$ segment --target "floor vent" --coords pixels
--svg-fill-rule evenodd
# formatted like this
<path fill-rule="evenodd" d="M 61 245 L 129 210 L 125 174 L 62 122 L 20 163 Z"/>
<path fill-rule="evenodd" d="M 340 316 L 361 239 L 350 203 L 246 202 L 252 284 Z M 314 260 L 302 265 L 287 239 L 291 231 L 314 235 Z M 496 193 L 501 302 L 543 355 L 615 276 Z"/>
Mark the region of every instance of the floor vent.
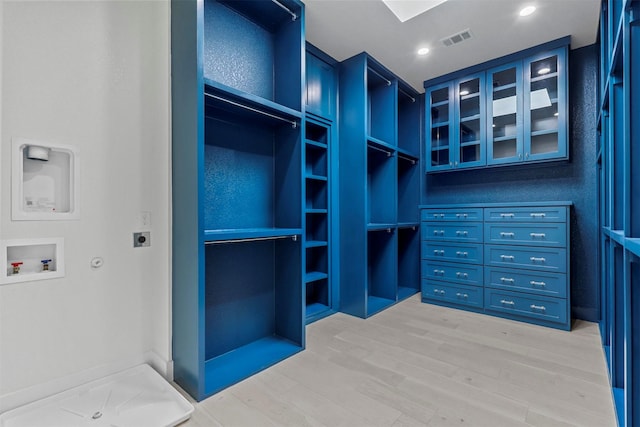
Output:
<path fill-rule="evenodd" d="M 444 46 L 448 47 L 462 42 L 468 40 L 472 38 L 472 34 L 468 28 L 457 33 L 442 39 L 441 40 Z"/>

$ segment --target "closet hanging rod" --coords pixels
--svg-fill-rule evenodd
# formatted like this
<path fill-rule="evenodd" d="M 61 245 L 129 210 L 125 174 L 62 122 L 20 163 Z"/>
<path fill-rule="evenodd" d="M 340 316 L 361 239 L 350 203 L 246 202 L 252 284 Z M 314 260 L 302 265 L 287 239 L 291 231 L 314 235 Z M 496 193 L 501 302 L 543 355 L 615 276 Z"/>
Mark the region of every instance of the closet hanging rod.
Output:
<path fill-rule="evenodd" d="M 387 157 L 391 157 L 392 156 L 392 152 L 390 150 L 386 150 L 382 148 L 377 147 L 373 145 L 368 145 L 368 147 L 374 150 L 387 154 Z"/>
<path fill-rule="evenodd" d="M 290 238 L 294 241 L 297 241 L 297 235 L 286 235 L 284 236 L 277 236 L 261 237 L 251 238 L 231 239 L 225 240 L 211 241 L 205 242 L 205 245 L 221 244 L 232 243 L 240 243 L 251 242 L 264 241 L 284 239 Z"/>
<path fill-rule="evenodd" d="M 297 14 L 292 11 L 287 7 L 278 1 L 276 0 L 272 0 L 273 4 L 274 3 L 287 12 L 292 16 L 292 21 L 296 21 L 298 17 Z"/>
<path fill-rule="evenodd" d="M 370 67 L 367 67 L 367 69 L 378 76 L 385 81 L 386 81 L 388 87 L 389 86 L 391 85 L 391 81 L 377 71 Z"/>
<path fill-rule="evenodd" d="M 398 154 L 398 157 L 411 162 L 413 166 L 414 165 L 416 164 L 416 160 L 412 158 L 405 156 L 401 154 Z"/>
<path fill-rule="evenodd" d="M 417 102 L 416 101 L 416 99 L 412 96 L 406 92 L 402 89 L 399 89 L 399 93 L 400 92 L 412 100 L 413 103 Z"/>
<path fill-rule="evenodd" d="M 219 100 L 226 102 L 233 105 L 267 116 L 276 119 L 286 122 L 291 124 L 294 129 L 298 126 L 297 122 L 292 120 L 287 119 L 267 112 L 236 102 L 223 97 L 218 96 L 213 94 L 205 93 L 205 97 L 206 96 Z"/>

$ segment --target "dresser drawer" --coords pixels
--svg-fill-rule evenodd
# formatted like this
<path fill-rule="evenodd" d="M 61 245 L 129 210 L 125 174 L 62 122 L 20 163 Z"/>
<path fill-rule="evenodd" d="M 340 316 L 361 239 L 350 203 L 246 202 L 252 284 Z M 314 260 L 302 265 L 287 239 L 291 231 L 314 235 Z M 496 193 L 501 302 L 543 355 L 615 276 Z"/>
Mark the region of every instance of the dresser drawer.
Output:
<path fill-rule="evenodd" d="M 567 265 L 566 252 L 565 248 L 539 248 L 519 246 L 495 245 L 485 245 L 484 248 L 485 265 L 490 266 L 532 269 L 546 271 L 565 273 Z"/>
<path fill-rule="evenodd" d="M 454 303 L 479 308 L 483 308 L 483 289 L 479 287 L 473 287 L 453 284 L 443 283 L 427 280 L 422 280 L 422 298 L 426 300 Z"/>
<path fill-rule="evenodd" d="M 566 224 L 562 223 L 545 223 L 541 224 L 523 223 L 513 223 L 509 224 L 502 222 L 489 223 L 484 223 L 484 241 L 487 243 L 527 245 L 532 246 L 545 246 L 566 247 Z"/>
<path fill-rule="evenodd" d="M 451 209 L 422 209 L 421 214 L 421 220 L 424 221 L 483 221 L 483 208 L 453 208 Z"/>
<path fill-rule="evenodd" d="M 512 208 L 485 208 L 484 213 L 484 221 L 489 222 L 566 222 L 567 216 L 567 208 L 562 205 L 557 207 L 534 207 Z"/>
<path fill-rule="evenodd" d="M 472 244 L 429 241 L 422 241 L 422 258 L 425 259 L 439 261 L 460 262 L 478 264 L 482 264 L 483 256 L 482 244 Z"/>
<path fill-rule="evenodd" d="M 504 291 L 493 289 L 485 289 L 485 298 L 484 305 L 486 310 L 493 311 L 532 318 L 561 323 L 566 323 L 568 318 L 567 300 L 563 299 L 522 294 L 514 292 Z"/>
<path fill-rule="evenodd" d="M 494 288 L 504 290 L 520 291 L 530 293 L 562 298 L 566 298 L 567 282 L 566 274 L 561 273 L 548 273 L 533 271 L 505 269 L 501 269 L 492 267 L 487 267 L 485 271 L 484 287 L 489 288 Z"/>
<path fill-rule="evenodd" d="M 421 270 L 422 272 L 422 278 L 427 279 L 442 280 L 475 286 L 482 286 L 483 282 L 483 267 L 479 265 L 455 263 L 444 263 L 422 260 Z"/>
<path fill-rule="evenodd" d="M 423 222 L 421 227 L 422 231 L 422 239 L 428 240 L 466 241 L 471 242 L 482 243 L 483 237 L 482 223 L 480 222 Z"/>

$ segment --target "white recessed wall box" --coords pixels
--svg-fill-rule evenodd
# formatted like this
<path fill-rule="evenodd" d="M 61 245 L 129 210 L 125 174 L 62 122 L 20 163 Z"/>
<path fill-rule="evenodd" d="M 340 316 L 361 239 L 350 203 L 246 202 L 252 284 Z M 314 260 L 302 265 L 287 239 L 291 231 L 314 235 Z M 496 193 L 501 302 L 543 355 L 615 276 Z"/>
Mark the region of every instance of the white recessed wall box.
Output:
<path fill-rule="evenodd" d="M 0 285 L 29 281 L 59 278 L 65 276 L 64 261 L 64 238 L 43 238 L 41 239 L 26 239 L 4 240 L 0 241 L 0 263 L 3 267 L 0 277 Z"/>
<path fill-rule="evenodd" d="M 12 220 L 66 220 L 79 218 L 78 189 L 79 166 L 78 151 L 73 147 L 65 145 L 53 144 L 48 142 L 14 137 L 12 141 Z"/>

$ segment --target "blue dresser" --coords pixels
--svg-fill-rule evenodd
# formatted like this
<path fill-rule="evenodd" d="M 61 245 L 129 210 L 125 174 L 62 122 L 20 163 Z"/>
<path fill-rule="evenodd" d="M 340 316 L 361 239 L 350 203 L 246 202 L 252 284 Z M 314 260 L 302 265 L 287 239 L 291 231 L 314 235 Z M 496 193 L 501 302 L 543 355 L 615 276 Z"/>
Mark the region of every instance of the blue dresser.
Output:
<path fill-rule="evenodd" d="M 422 302 L 464 309 L 561 329 L 569 330 L 571 326 L 569 240 L 570 202 L 535 203 L 430 205 L 421 206 L 422 235 L 421 258 Z"/>

